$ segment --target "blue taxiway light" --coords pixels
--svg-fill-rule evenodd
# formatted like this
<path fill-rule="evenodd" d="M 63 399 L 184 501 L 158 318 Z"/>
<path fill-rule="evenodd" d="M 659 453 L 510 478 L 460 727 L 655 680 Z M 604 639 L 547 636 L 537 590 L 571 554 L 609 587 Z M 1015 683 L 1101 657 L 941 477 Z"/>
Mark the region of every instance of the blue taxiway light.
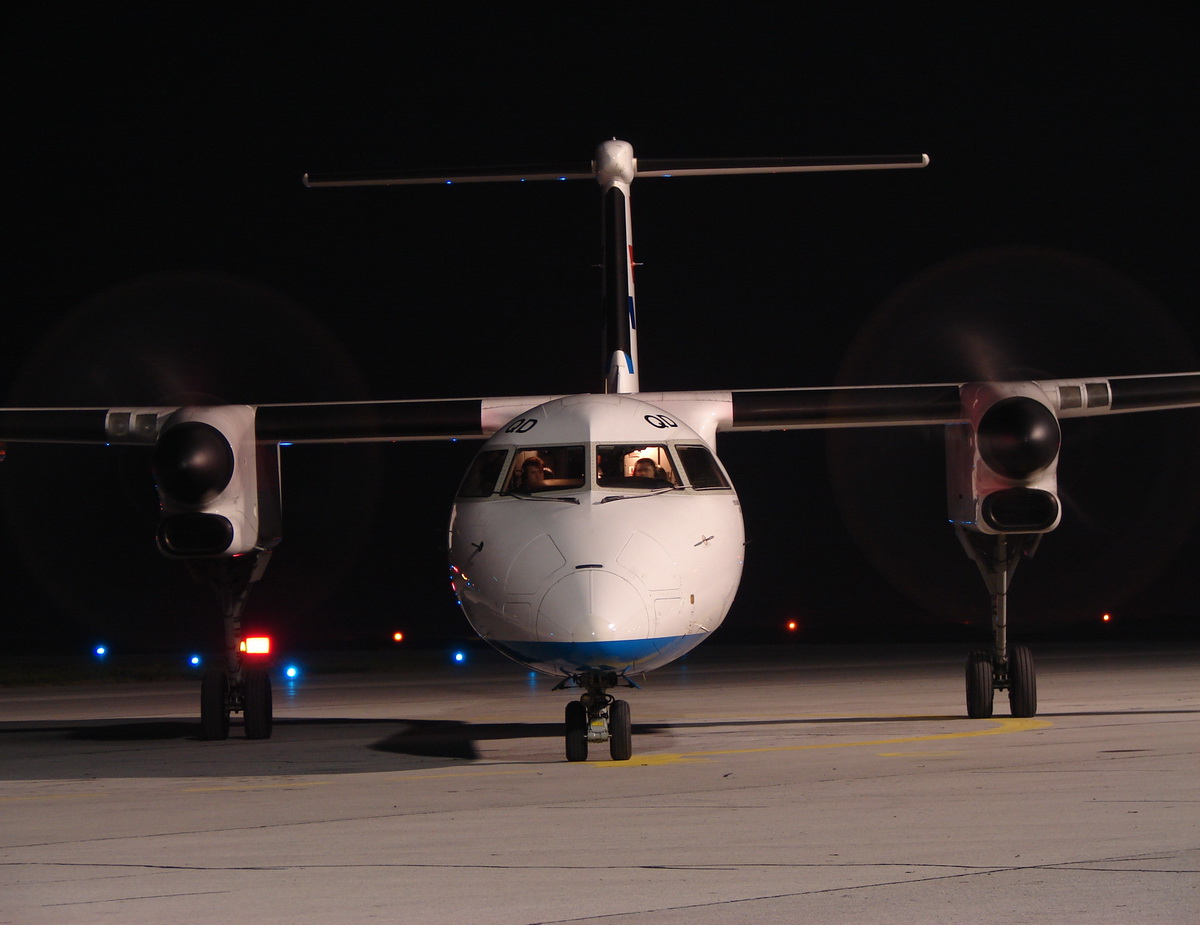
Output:
<path fill-rule="evenodd" d="M 200 665 L 202 661 L 201 657 L 197 655 L 194 655 L 189 658 L 189 664 L 194 667 Z"/>
<path fill-rule="evenodd" d="M 456 663 L 461 663 L 465 662 L 466 658 L 465 653 L 461 651 L 454 652 L 453 658 Z"/>
<path fill-rule="evenodd" d="M 300 672 L 297 666 L 288 666 L 284 672 L 285 676 L 289 679 L 294 679 L 298 677 Z"/>
<path fill-rule="evenodd" d="M 94 648 L 94 654 L 98 657 L 103 658 L 107 653 L 107 648 L 103 645 L 99 645 Z"/>

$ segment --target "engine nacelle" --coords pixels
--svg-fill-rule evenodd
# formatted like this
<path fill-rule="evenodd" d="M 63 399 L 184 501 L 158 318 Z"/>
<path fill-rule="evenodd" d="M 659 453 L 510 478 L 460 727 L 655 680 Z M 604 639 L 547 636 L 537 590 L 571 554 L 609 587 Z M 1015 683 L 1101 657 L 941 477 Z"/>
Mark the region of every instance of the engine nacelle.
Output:
<path fill-rule="evenodd" d="M 154 448 L 153 469 L 163 512 L 156 537 L 160 551 L 171 558 L 231 557 L 274 546 L 279 542 L 281 531 L 278 445 L 257 443 L 255 435 L 255 409 L 242 405 L 182 408 L 170 415 L 163 424 Z"/>
<path fill-rule="evenodd" d="M 1057 493 L 1057 466 L 1062 434 L 1049 397 L 1033 382 L 970 383 L 961 387 L 960 394 L 967 423 L 947 427 L 947 478 L 949 517 L 954 524 L 985 534 L 1025 534 L 1050 532 L 1061 522 L 1061 506 Z"/>

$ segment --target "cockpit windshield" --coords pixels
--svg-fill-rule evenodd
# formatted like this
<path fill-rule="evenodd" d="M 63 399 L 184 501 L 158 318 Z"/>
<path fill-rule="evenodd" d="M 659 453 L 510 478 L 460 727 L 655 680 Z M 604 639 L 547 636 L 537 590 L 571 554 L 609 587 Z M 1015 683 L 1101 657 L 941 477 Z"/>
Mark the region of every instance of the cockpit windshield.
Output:
<path fill-rule="evenodd" d="M 663 489 L 674 488 L 680 484 L 666 445 L 597 445 L 597 485 L 603 488 L 634 489 Z"/>
<path fill-rule="evenodd" d="M 506 492 L 529 493 L 581 488 L 584 484 L 584 448 L 580 446 L 554 446 L 532 449 L 522 449 L 515 454 L 505 490 Z"/>
<path fill-rule="evenodd" d="M 477 455 L 460 486 L 457 498 L 486 498 L 495 496 L 497 491 L 502 495 L 578 490 L 586 485 L 589 454 L 595 454 L 595 488 L 651 492 L 687 487 L 692 490 L 729 490 L 731 486 L 710 451 L 705 446 L 649 444 L 600 444 L 590 448 L 582 445 L 527 447 L 516 449 L 485 449 Z"/>
<path fill-rule="evenodd" d="M 677 445 L 675 449 L 679 456 L 690 488 L 701 491 L 719 489 L 729 490 L 731 486 L 711 452 L 704 446 Z"/>
<path fill-rule="evenodd" d="M 505 458 L 508 454 L 508 450 L 483 450 L 476 457 L 461 484 L 457 494 L 458 498 L 486 498 L 493 494 L 503 469 Z"/>

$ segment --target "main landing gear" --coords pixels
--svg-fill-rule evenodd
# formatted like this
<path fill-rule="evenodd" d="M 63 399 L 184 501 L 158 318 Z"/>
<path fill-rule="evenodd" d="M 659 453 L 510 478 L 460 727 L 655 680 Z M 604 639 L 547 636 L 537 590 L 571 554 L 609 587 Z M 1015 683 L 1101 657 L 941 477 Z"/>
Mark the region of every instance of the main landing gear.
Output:
<path fill-rule="evenodd" d="M 242 712 L 244 716 L 244 732 L 247 739 L 265 739 L 270 737 L 273 724 L 272 691 L 268 670 L 261 668 L 241 668 L 234 671 L 211 669 L 204 674 L 201 690 L 201 715 L 202 737 L 208 740 L 221 740 L 229 736 L 231 712 Z"/>
<path fill-rule="evenodd" d="M 1022 646 L 1009 648 L 1007 637 L 1007 592 L 1015 570 L 1021 559 L 1032 557 L 1041 538 L 1040 534 L 987 535 L 967 530 L 960 526 L 955 529 L 966 552 L 979 568 L 992 599 L 992 645 L 990 649 L 973 651 L 969 656 L 966 667 L 966 699 L 968 717 L 987 718 L 992 716 L 995 690 L 1007 690 L 1011 713 L 1014 717 L 1033 717 L 1037 711 L 1037 692 L 1034 662 L 1030 650 Z"/>
<path fill-rule="evenodd" d="M 202 738 L 210 740 L 223 740 L 229 736 L 231 713 L 243 713 L 245 737 L 249 739 L 265 739 L 270 737 L 273 725 L 272 692 L 269 671 L 264 662 L 266 656 L 243 650 L 241 616 L 252 585 L 261 578 L 272 553 L 269 549 L 230 559 L 197 560 L 190 563 L 196 577 L 207 582 L 217 595 L 223 611 L 226 649 L 226 668 L 207 670 L 201 684 L 201 720 Z"/>
<path fill-rule="evenodd" d="M 611 761 L 628 761 L 632 754 L 631 732 L 632 728 L 629 702 L 613 698 L 606 690 L 623 683 L 631 687 L 637 687 L 628 678 L 619 677 L 615 671 L 592 670 L 566 679 L 558 684 L 553 690 L 564 689 L 572 685 L 586 689 L 579 700 L 567 703 L 565 711 L 565 747 L 567 761 L 586 761 L 590 743 L 608 743 Z"/>

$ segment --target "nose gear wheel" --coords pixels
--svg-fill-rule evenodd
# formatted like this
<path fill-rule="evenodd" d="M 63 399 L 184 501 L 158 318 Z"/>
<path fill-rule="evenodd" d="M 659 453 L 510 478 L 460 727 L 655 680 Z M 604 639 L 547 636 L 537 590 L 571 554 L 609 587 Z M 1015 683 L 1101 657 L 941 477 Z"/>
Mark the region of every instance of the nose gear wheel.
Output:
<path fill-rule="evenodd" d="M 633 683 L 611 671 L 590 671 L 564 680 L 555 689 L 566 688 L 569 682 L 586 689 L 579 700 L 567 703 L 565 710 L 565 751 L 568 762 L 587 761 L 589 744 L 608 742 L 611 761 L 628 761 L 632 754 L 632 728 L 630 707 L 627 701 L 615 699 L 606 690 L 623 683 L 633 688 Z"/>

